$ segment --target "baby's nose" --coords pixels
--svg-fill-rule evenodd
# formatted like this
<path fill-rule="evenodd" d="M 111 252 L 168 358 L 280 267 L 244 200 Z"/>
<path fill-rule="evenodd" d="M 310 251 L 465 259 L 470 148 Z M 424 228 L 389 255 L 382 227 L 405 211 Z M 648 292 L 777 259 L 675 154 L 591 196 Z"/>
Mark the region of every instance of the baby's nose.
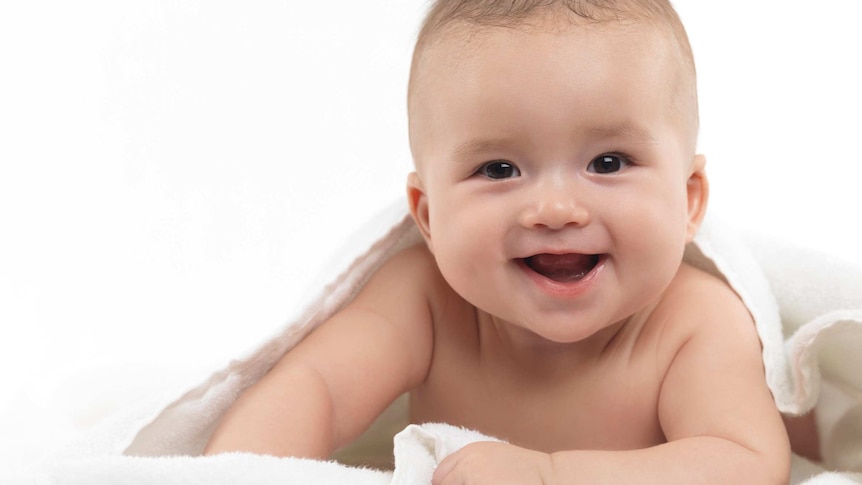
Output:
<path fill-rule="evenodd" d="M 571 189 L 567 190 L 561 187 L 554 188 L 543 188 L 526 204 L 521 216 L 521 222 L 524 227 L 533 228 L 543 228 L 557 230 L 570 226 L 578 227 L 587 225 L 590 221 L 590 212 Z"/>

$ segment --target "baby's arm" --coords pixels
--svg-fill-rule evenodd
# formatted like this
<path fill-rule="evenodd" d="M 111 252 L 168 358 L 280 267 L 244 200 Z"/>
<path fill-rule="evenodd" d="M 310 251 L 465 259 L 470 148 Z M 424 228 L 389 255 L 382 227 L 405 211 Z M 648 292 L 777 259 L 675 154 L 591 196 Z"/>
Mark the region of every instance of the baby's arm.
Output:
<path fill-rule="evenodd" d="M 243 393 L 219 423 L 205 450 L 206 455 L 229 451 L 246 451 L 279 456 L 293 456 L 326 459 L 335 450 L 353 440 L 398 396 L 424 380 L 430 362 L 432 343 L 431 311 L 427 299 L 428 277 L 434 262 L 421 247 L 409 249 L 395 256 L 378 271 L 350 304 L 313 332 L 283 357 L 269 373 Z"/>
<path fill-rule="evenodd" d="M 682 293 L 677 292 L 680 316 L 693 324 L 677 326 L 681 331 L 667 340 L 672 346 L 675 340 L 681 342 L 661 387 L 658 411 L 661 425 L 668 443 L 639 451 L 618 453 L 597 451 L 560 453 L 553 457 L 557 472 L 562 476 L 576 476 L 588 483 L 596 483 L 591 479 L 600 474 L 612 483 L 707 483 L 786 484 L 789 479 L 789 444 L 781 419 L 766 385 L 759 341 L 750 315 L 732 292 L 716 281 L 703 281 L 698 282 Z"/>
<path fill-rule="evenodd" d="M 662 384 L 658 409 L 660 423 L 668 443 L 645 449 L 625 451 L 572 450 L 546 454 L 498 443 L 480 443 L 466 447 L 443 461 L 435 474 L 434 485 L 478 483 L 511 484 L 538 483 L 576 484 L 615 483 L 638 484 L 787 484 L 789 479 L 789 443 L 780 417 L 765 383 L 760 345 L 750 315 L 732 292 L 719 283 L 698 277 L 697 283 L 677 294 L 679 307 L 673 316 L 692 323 L 668 326 L 663 339 L 671 348 L 668 353 L 673 359 Z"/>

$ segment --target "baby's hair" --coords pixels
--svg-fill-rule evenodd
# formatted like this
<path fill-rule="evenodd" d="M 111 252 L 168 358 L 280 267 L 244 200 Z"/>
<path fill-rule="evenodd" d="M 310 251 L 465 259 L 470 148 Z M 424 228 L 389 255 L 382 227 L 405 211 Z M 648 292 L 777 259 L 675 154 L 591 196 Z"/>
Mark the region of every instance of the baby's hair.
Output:
<path fill-rule="evenodd" d="M 415 88 L 415 79 L 420 59 L 426 49 L 438 36 L 452 33 L 451 27 L 463 26 L 469 30 L 485 28 L 547 29 L 549 24 L 540 22 L 550 14 L 559 19 L 570 19 L 570 23 L 578 21 L 589 24 L 599 24 L 615 22 L 624 24 L 644 22 L 660 31 L 671 33 L 679 49 L 683 70 L 677 74 L 676 89 L 682 94 L 675 99 L 675 110 L 690 111 L 691 118 L 686 122 L 693 128 L 692 138 L 696 140 L 698 128 L 696 76 L 692 51 L 684 26 L 669 0 L 433 0 L 418 35 L 414 52 L 408 89 L 408 106 L 410 105 Z"/>
<path fill-rule="evenodd" d="M 613 21 L 644 20 L 669 26 L 686 54 L 691 58 L 691 50 L 685 30 L 676 12 L 668 0 L 435 0 L 431 5 L 423 23 L 417 41 L 417 49 L 424 46 L 428 39 L 444 27 L 458 21 L 481 26 L 516 27 L 524 26 L 538 14 L 551 10 L 565 10 L 588 22 L 599 23 Z"/>

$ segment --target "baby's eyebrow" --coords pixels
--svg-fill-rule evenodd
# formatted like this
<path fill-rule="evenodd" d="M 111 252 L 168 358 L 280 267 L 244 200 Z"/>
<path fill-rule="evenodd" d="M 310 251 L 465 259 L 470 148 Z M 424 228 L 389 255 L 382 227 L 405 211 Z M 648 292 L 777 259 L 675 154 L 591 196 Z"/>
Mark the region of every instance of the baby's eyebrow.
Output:
<path fill-rule="evenodd" d="M 590 127 L 580 132 L 596 137 L 611 139 L 623 139 L 649 143 L 655 142 L 657 138 L 651 129 L 629 122 L 623 122 L 614 125 Z M 454 149 L 452 153 L 455 159 L 466 159 L 473 154 L 505 149 L 513 144 L 512 138 L 476 138 L 459 143 Z"/>
<path fill-rule="evenodd" d="M 626 122 L 616 125 L 604 127 L 603 126 L 590 128 L 589 132 L 593 135 L 609 138 L 619 138 L 632 139 L 651 142 L 657 139 L 654 133 L 646 127 L 642 127 L 638 125 Z"/>
<path fill-rule="evenodd" d="M 454 158 L 461 158 L 467 155 L 484 152 L 490 150 L 503 148 L 509 144 L 506 139 L 472 139 L 458 144 L 453 151 Z"/>

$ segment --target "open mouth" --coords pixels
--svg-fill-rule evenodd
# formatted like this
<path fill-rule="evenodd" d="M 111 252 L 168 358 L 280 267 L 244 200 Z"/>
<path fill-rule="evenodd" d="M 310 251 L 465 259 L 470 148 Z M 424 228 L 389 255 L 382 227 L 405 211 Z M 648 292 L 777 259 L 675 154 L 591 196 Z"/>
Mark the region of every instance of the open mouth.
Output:
<path fill-rule="evenodd" d="M 577 254 L 573 253 L 563 254 L 550 254 L 544 253 L 528 257 L 523 259 L 525 265 L 533 271 L 551 280 L 561 283 L 568 283 L 580 281 L 594 269 L 599 263 L 601 259 L 601 255 Z"/>

